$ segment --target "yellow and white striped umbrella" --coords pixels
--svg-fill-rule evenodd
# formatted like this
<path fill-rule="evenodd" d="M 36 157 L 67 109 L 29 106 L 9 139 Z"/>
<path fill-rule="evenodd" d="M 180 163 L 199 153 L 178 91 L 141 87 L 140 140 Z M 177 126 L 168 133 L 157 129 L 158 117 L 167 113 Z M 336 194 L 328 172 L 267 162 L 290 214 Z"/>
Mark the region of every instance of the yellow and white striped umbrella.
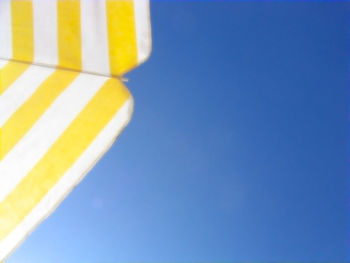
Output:
<path fill-rule="evenodd" d="M 130 119 L 133 107 L 132 96 L 118 78 L 147 59 L 151 49 L 149 14 L 148 1 L 142 0 L 0 0 L 0 261 L 6 258 L 9 254 L 64 198 L 110 147 Z"/>

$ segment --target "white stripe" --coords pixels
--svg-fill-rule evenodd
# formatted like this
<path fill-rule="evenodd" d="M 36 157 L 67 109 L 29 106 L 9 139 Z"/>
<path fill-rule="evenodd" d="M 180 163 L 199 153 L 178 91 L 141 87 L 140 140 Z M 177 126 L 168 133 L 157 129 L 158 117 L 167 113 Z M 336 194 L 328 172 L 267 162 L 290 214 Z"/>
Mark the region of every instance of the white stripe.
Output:
<path fill-rule="evenodd" d="M 134 0 L 134 9 L 135 13 L 136 31 L 137 42 L 138 56 L 138 63 L 142 63 L 147 60 L 150 55 L 151 51 L 151 32 L 150 17 L 149 0 Z"/>
<path fill-rule="evenodd" d="M 35 92 L 42 82 L 46 80 L 54 70 L 49 68 L 44 68 L 37 66 L 32 65 L 0 96 L 0 126 L 1 128 L 4 124 L 17 109 Z"/>
<path fill-rule="evenodd" d="M 0 58 L 12 58 L 12 38 L 11 19 L 11 4 L 10 0 L 0 0 Z"/>
<path fill-rule="evenodd" d="M 81 0 L 81 24 L 82 46 L 82 67 L 84 72 L 97 72 L 106 75 L 110 75 L 109 65 L 109 61 L 107 31 L 106 8 L 105 1 Z"/>
<path fill-rule="evenodd" d="M 106 126 L 81 156 L 60 180 L 48 193 L 30 213 L 9 235 L 5 240 L 0 243 L 0 260 L 2 260 L 22 242 L 33 230 L 42 221 L 49 215 L 50 215 L 59 204 L 73 189 L 75 185 L 79 183 L 93 166 L 110 147 L 116 138 L 127 124 L 131 118 L 133 105 L 133 101 L 131 97 L 123 106 L 116 115 Z"/>
<path fill-rule="evenodd" d="M 68 88 L 64 90 L 48 109 L 20 141 L 4 158 L 0 163 L 0 203 L 16 186 L 33 168 L 71 123 L 80 112 L 92 98 L 108 78 L 85 74 L 79 74 L 78 76 Z"/>
<path fill-rule="evenodd" d="M 0 59 L 0 71 L 7 63 L 8 65 L 8 61 L 6 60 L 5 60 Z M 1 79 L 1 75 L 0 77 Z"/>
<path fill-rule="evenodd" d="M 57 65 L 58 60 L 57 37 L 57 15 L 56 0 L 33 0 L 33 6 L 34 28 L 34 51 L 35 56 L 34 61 L 40 63 L 40 64 Z"/>

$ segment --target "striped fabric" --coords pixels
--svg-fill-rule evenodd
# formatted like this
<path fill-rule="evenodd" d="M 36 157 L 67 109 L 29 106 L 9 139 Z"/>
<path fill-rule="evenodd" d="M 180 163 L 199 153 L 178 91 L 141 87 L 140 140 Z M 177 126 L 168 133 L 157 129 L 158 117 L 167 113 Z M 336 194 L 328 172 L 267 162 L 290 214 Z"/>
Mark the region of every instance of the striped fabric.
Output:
<path fill-rule="evenodd" d="M 6 258 L 43 219 L 47 217 L 111 146 L 117 137 L 130 120 L 133 107 L 133 98 L 118 77 L 147 59 L 151 50 L 148 1 L 142 0 L 0 0 L 0 261 Z"/>
<path fill-rule="evenodd" d="M 148 2 L 143 0 L 128 1 L 124 0 L 19 0 L 0 0 L 0 58 L 17 60 L 23 62 L 33 62 L 39 65 L 45 65 L 64 68 L 105 75 L 119 76 L 133 68 L 147 59 L 151 49 L 150 38 L 149 13 Z"/>

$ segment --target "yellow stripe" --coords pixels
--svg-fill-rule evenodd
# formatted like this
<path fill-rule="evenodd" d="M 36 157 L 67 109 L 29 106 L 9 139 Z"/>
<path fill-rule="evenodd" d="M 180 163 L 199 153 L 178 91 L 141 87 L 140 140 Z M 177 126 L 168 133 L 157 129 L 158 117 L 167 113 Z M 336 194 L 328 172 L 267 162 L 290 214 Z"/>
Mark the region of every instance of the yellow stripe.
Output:
<path fill-rule="evenodd" d="M 12 85 L 24 72 L 29 66 L 29 64 L 23 63 L 14 62 L 10 61 L 4 67 L 0 69 L 0 95 Z"/>
<path fill-rule="evenodd" d="M 52 103 L 60 94 L 75 78 L 80 73 L 57 70 L 42 83 L 36 91 L 8 120 L 2 127 L 2 135 L 7 139 L 2 142 L 2 150 L 0 153 L 0 160 L 15 146 L 36 122 Z"/>
<path fill-rule="evenodd" d="M 110 60 L 110 70 L 112 75 L 120 75 L 124 73 L 137 65 L 137 46 L 136 37 L 135 18 L 133 1 L 129 0 L 107 0 L 106 4 L 107 24 L 108 30 L 109 54 Z"/>
<path fill-rule="evenodd" d="M 106 125 L 115 115 L 130 96 L 128 91 L 117 79 L 109 79 L 105 84 L 60 137 L 51 148 L 24 179 L 17 186 L 0 204 L 0 242 L 19 224 L 42 199 L 57 183 L 67 171 L 77 160 Z"/>
<path fill-rule="evenodd" d="M 32 62 L 34 57 L 33 34 L 33 13 L 32 2 L 29 0 L 12 0 L 11 3 L 12 29 L 12 37 L 13 55 L 13 59 L 28 62 Z"/>
<path fill-rule="evenodd" d="M 59 67 L 62 67 L 77 70 L 81 70 L 81 42 L 80 19 L 80 0 L 57 0 L 58 30 L 58 41 Z"/>

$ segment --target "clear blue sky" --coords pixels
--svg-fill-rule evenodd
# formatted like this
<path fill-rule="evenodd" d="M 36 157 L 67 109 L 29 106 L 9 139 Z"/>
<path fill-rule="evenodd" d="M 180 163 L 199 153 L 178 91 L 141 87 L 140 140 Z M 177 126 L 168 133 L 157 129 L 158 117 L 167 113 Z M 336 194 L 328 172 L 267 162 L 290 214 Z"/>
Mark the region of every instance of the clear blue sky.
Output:
<path fill-rule="evenodd" d="M 349 49 L 349 3 L 300 3 L 176 2 L 152 2 L 153 52 L 149 62 L 127 75 L 131 79 L 127 84 L 135 97 L 135 111 L 132 121 L 109 152 L 48 220 L 36 230 L 8 261 L 34 263 L 127 262 L 272 261 L 345 261 L 349 259 L 348 151 Z"/>

